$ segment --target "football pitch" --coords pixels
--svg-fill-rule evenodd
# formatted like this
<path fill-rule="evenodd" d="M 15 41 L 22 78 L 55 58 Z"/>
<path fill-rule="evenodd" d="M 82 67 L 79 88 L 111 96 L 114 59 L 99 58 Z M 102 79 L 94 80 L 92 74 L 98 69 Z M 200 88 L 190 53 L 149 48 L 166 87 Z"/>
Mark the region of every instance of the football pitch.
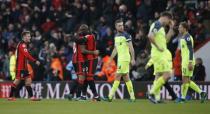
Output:
<path fill-rule="evenodd" d="M 115 100 L 112 102 L 107 102 L 103 101 L 99 102 L 87 101 L 79 101 L 57 100 L 48 100 L 44 99 L 41 101 L 30 101 L 26 99 L 17 99 L 17 101 L 8 101 L 5 99 L 0 99 L 0 114 L 209 114 L 210 112 L 210 101 L 206 101 L 205 103 L 201 104 L 200 101 L 188 101 L 187 103 L 183 104 L 177 104 L 171 101 L 166 101 L 166 103 L 164 104 L 153 104 L 148 101 L 149 100 L 137 100 L 137 101 L 133 103 L 129 102 L 126 100 Z"/>

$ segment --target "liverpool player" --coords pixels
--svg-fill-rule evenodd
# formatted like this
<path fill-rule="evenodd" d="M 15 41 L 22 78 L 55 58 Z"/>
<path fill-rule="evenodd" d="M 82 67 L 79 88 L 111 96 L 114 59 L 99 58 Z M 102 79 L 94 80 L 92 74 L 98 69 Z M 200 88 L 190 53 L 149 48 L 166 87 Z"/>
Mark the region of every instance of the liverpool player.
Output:
<path fill-rule="evenodd" d="M 28 43 L 30 43 L 31 36 L 29 31 L 23 31 L 21 35 L 22 39 L 18 44 L 16 50 L 16 77 L 13 83 L 11 88 L 10 97 L 7 99 L 10 101 L 14 101 L 16 100 L 15 95 L 17 89 L 16 89 L 19 84 L 20 84 L 21 80 L 25 80 L 25 86 L 29 96 L 30 100 L 35 101 L 40 100 L 33 96 L 33 92 L 31 86 L 32 80 L 29 73 L 27 68 L 27 64 L 28 60 L 29 60 L 36 63 L 38 65 L 40 65 L 40 62 L 36 60 L 36 59 L 32 57 L 28 51 L 27 46 Z"/>

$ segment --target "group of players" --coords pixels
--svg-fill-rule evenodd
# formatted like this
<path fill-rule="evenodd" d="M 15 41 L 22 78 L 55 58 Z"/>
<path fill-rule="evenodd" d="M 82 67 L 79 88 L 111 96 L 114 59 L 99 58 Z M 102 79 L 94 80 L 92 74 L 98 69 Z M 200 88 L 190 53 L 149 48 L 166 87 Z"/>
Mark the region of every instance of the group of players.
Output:
<path fill-rule="evenodd" d="M 163 12 L 158 20 L 153 23 L 150 28 L 148 35 L 148 37 L 151 43 L 151 58 L 145 68 L 148 68 L 152 63 L 154 66 L 154 71 L 155 79 L 153 83 L 153 87 L 151 89 L 148 93 L 148 99 L 153 103 L 160 103 L 160 91 L 162 86 L 165 86 L 168 90 L 172 97 L 177 103 L 181 103 L 185 102 L 185 98 L 189 87 L 193 89 L 196 92 L 200 94 L 202 103 L 207 97 L 207 93 L 203 91 L 190 79 L 192 76 L 195 63 L 193 48 L 193 40 L 192 36 L 188 32 L 189 28 L 187 22 L 181 22 L 178 29 L 179 31 L 179 48 L 181 49 L 182 63 L 182 78 L 183 82 L 181 86 L 181 98 L 177 98 L 177 97 L 173 90 L 167 82 L 172 74 L 172 57 L 170 52 L 167 48 L 167 41 L 168 43 L 173 35 L 174 37 L 174 24 L 172 20 L 172 15 L 167 12 Z M 89 86 L 94 96 L 92 100 L 100 101 L 101 99 L 97 93 L 93 76 L 96 70 L 98 59 L 99 50 L 96 49 L 96 40 L 94 34 L 91 33 L 89 27 L 85 24 L 81 24 L 74 36 L 70 36 L 70 40 L 74 42 L 73 51 L 73 57 L 72 61 L 75 71 L 77 75 L 78 79 L 73 81 L 71 88 L 70 94 L 65 97 L 71 100 L 74 96 L 75 92 L 78 100 L 86 100 L 87 86 Z M 111 102 L 120 83 L 121 77 L 125 81 L 127 89 L 129 93 L 131 102 L 135 102 L 135 95 L 132 83 L 129 77 L 130 66 L 135 65 L 135 56 L 134 49 L 132 43 L 132 38 L 124 29 L 124 25 L 123 20 L 119 19 L 115 21 L 116 33 L 114 39 L 115 45 L 109 61 L 107 64 L 108 66 L 117 54 L 117 70 L 115 80 L 112 86 L 112 88 L 107 97 L 102 99 Z M 35 59 L 29 54 L 27 49 L 27 45 L 30 41 L 31 38 L 29 30 L 22 33 L 22 41 L 20 41 L 17 47 L 16 52 L 17 63 L 16 66 L 16 78 L 12 84 L 10 96 L 8 100 L 12 101 L 16 100 L 14 95 L 17 89 L 16 89 L 21 80 L 24 79 L 26 88 L 29 94 L 30 99 L 35 101 L 40 99 L 33 97 L 33 93 L 31 87 L 31 78 L 28 72 L 27 67 L 27 60 L 34 61 L 38 66 L 41 63 Z M 168 26 L 169 28 L 168 33 L 165 32 L 165 28 Z"/>
<path fill-rule="evenodd" d="M 153 103 L 159 103 L 160 98 L 160 90 L 163 85 L 167 84 L 167 82 L 170 78 L 172 71 L 172 57 L 170 52 L 167 48 L 167 41 L 168 43 L 173 35 L 174 37 L 174 24 L 172 20 L 172 16 L 171 14 L 167 12 L 163 12 L 158 20 L 153 23 L 150 28 L 149 32 L 148 37 L 151 43 L 151 58 L 149 61 L 149 65 L 153 64 L 154 65 L 154 69 L 155 79 L 153 83 L 153 86 L 150 91 L 148 95 L 148 99 Z M 191 35 L 189 34 L 188 30 L 189 28 L 187 23 L 182 21 L 179 25 L 178 29 L 179 33 L 179 47 L 181 50 L 181 58 L 182 82 L 183 82 L 181 86 L 181 98 L 179 98 L 175 99 L 175 102 L 180 103 L 184 103 L 185 101 L 186 95 L 189 87 L 195 91 L 196 92 L 200 94 L 202 104 L 207 98 L 207 93 L 201 90 L 191 79 L 193 73 L 195 62 L 193 46 L 193 39 Z M 165 32 L 165 27 L 168 26 L 169 28 L 168 33 Z M 173 96 L 173 90 L 172 92 L 170 87 L 166 89 L 169 89 L 171 92 Z"/>

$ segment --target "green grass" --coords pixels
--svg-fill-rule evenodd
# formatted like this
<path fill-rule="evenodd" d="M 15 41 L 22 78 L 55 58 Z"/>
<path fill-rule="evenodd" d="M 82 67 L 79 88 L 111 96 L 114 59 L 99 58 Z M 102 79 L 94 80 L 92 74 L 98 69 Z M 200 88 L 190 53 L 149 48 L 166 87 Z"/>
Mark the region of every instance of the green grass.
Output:
<path fill-rule="evenodd" d="M 5 99 L 0 99 L 0 114 L 209 114 L 210 112 L 210 101 L 208 101 L 202 104 L 198 101 L 190 101 L 184 104 L 175 104 L 175 103 L 171 101 L 167 101 L 166 104 L 156 104 L 156 105 L 151 103 L 147 100 L 137 100 L 136 102 L 132 103 L 131 103 L 126 100 L 115 100 L 112 102 L 104 102 L 106 101 L 98 102 L 89 101 L 81 102 L 77 101 L 57 100 L 45 100 L 35 102 L 24 99 L 17 99 L 17 101 L 8 101 Z"/>

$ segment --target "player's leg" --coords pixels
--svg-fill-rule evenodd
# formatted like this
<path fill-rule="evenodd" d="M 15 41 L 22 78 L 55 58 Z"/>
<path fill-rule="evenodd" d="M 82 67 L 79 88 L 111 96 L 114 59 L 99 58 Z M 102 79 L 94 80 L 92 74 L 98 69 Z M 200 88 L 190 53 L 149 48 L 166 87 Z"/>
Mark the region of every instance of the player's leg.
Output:
<path fill-rule="evenodd" d="M 130 96 L 130 100 L 131 102 L 135 101 L 135 93 L 134 92 L 133 85 L 128 74 L 127 72 L 127 74 L 123 75 L 123 80 L 125 81 L 128 92 Z"/>
<path fill-rule="evenodd" d="M 190 79 L 193 75 L 193 70 L 191 71 L 187 70 L 186 74 L 187 73 L 186 75 L 189 76 L 189 87 L 195 91 L 196 92 L 200 94 L 201 98 L 201 103 L 203 103 L 207 98 L 207 93 L 201 90 L 197 84 L 191 80 Z"/>
<path fill-rule="evenodd" d="M 28 93 L 29 97 L 31 101 L 40 101 L 41 99 L 34 97 L 33 92 L 31 85 L 32 84 L 32 80 L 30 76 L 29 76 L 25 78 L 25 86 Z"/>
<path fill-rule="evenodd" d="M 115 76 L 115 80 L 112 86 L 112 88 L 110 92 L 109 93 L 108 97 L 109 101 L 112 101 L 114 95 L 119 86 L 122 75 L 125 74 L 123 70 L 123 62 L 118 61 L 117 67 L 117 71 Z"/>
<path fill-rule="evenodd" d="M 78 82 L 75 78 L 73 81 L 72 79 L 72 83 L 70 89 L 71 87 L 70 92 L 69 94 L 64 96 L 66 98 L 69 100 L 73 100 L 71 99 L 75 96 L 74 95 L 77 91 L 78 86 Z"/>
<path fill-rule="evenodd" d="M 84 64 L 84 62 L 78 62 L 76 65 L 76 69 L 75 70 L 78 76 L 78 84 L 77 97 L 80 98 L 82 90 L 83 90 L 85 78 L 84 73 L 85 69 Z"/>
<path fill-rule="evenodd" d="M 109 93 L 108 97 L 109 101 L 112 101 L 114 95 L 116 91 L 117 90 L 120 83 L 120 82 L 122 75 L 123 74 L 117 73 L 115 77 L 115 80 L 113 84 L 110 92 Z"/>
<path fill-rule="evenodd" d="M 162 89 L 159 89 L 155 94 L 155 99 L 158 101 L 160 101 L 160 90 Z M 155 75 L 155 78 L 153 82 L 153 86 L 156 85 L 157 81 L 157 79 L 160 77 L 157 75 Z"/>
<path fill-rule="evenodd" d="M 20 79 L 16 79 L 13 81 L 13 85 L 12 83 L 10 94 L 8 100 L 13 101 L 17 100 L 15 98 L 15 94 L 17 90 L 17 86 L 18 86 L 21 80 Z"/>
<path fill-rule="evenodd" d="M 33 80 L 29 77 L 28 76 L 25 80 L 25 86 L 29 96 L 29 98 L 32 98 L 33 97 L 33 93 L 31 85 L 32 81 Z"/>
<path fill-rule="evenodd" d="M 16 78 L 13 82 L 12 86 L 11 87 L 10 95 L 8 99 L 9 100 L 13 101 L 17 99 L 15 99 L 15 94 L 17 90 L 17 86 L 19 85 L 21 80 L 19 79 L 21 79 L 21 75 L 20 71 L 17 70 L 16 73 Z"/>
<path fill-rule="evenodd" d="M 182 79 L 181 92 L 181 98 L 180 102 L 184 102 L 186 97 L 189 86 L 189 82 L 190 80 L 188 76 L 183 76 Z"/>
<path fill-rule="evenodd" d="M 98 61 L 98 59 L 93 59 L 95 60 L 89 60 L 88 63 L 87 80 L 87 82 L 91 90 L 94 95 L 94 100 L 100 101 L 99 95 L 98 94 L 96 90 L 94 78 L 94 73 L 95 73 Z"/>
<path fill-rule="evenodd" d="M 156 101 L 155 96 L 157 94 L 159 94 L 161 87 L 169 80 L 171 76 L 172 66 L 171 56 L 170 52 L 166 50 L 165 54 L 164 52 L 164 57 L 163 55 L 157 56 L 153 56 L 153 60 L 155 61 L 154 63 L 154 67 L 156 74 L 159 78 L 155 81 L 157 82 L 155 83 L 150 91 L 150 93 L 148 97 L 151 102 L 156 103 L 157 103 L 157 99 Z"/>
<path fill-rule="evenodd" d="M 172 98 L 172 100 L 176 100 L 177 99 L 177 95 L 175 93 L 173 89 L 168 82 L 169 81 L 165 82 L 164 87 L 168 90 L 169 94 Z"/>

